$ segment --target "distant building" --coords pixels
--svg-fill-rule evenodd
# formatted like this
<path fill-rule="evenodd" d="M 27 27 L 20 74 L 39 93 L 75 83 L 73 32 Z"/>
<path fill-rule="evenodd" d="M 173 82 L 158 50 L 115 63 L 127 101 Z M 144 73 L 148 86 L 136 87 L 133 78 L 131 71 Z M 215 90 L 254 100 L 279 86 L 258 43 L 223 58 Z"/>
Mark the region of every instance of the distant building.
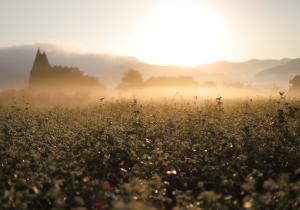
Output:
<path fill-rule="evenodd" d="M 49 63 L 47 56 L 45 52 L 41 53 L 42 52 L 38 49 L 32 68 L 30 75 L 29 84 L 29 88 L 37 90 L 56 90 L 60 91 L 64 90 L 73 91 L 95 89 L 100 90 L 104 88 L 95 77 L 88 76 L 83 74 L 78 68 L 70 67 L 54 66 L 52 67 Z"/>

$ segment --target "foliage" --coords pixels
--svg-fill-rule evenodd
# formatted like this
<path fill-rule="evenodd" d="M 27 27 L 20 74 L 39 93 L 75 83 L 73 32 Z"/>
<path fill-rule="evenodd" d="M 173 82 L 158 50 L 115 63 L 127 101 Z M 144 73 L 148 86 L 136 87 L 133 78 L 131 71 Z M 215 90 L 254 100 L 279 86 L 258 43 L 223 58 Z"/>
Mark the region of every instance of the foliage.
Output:
<path fill-rule="evenodd" d="M 121 82 L 118 87 L 121 90 L 129 90 L 137 88 L 139 88 L 143 87 L 144 83 L 144 81 L 142 75 L 137 71 L 132 69 L 126 72 L 125 72 Z"/>
<path fill-rule="evenodd" d="M 108 101 L 102 100 L 97 104 L 86 107 L 71 108 L 60 106 L 49 108 L 36 108 L 25 102 L 9 105 L 0 105 L 0 209 L 31 209 L 57 210 L 70 209 L 75 210 L 126 209 L 130 210 L 139 209 L 195 209 L 300 209 L 300 126 L 299 101 L 291 101 L 286 99 L 283 92 L 278 100 L 261 100 L 227 101 L 220 98 L 201 101 L 195 97 L 194 101 L 144 101 L 120 99 Z"/>
<path fill-rule="evenodd" d="M 103 85 L 94 77 L 85 75 L 82 71 L 75 67 L 71 67 L 53 66 L 53 67 L 49 64 L 47 56 L 45 52 L 41 53 L 39 49 L 34 60 L 29 80 L 29 85 L 31 89 L 38 90 L 43 92 L 48 91 L 59 90 L 60 93 L 63 90 L 67 91 L 73 90 L 77 90 L 76 91 L 84 89 L 97 89 L 100 91 L 105 89 L 104 85 Z"/>
<path fill-rule="evenodd" d="M 169 77 L 163 76 L 165 77 L 152 77 L 147 80 L 146 83 L 147 86 L 157 86 L 162 87 L 166 86 L 173 87 L 184 87 L 197 88 L 198 84 L 198 83 L 194 81 L 192 77 L 183 76 L 173 77 Z"/>
<path fill-rule="evenodd" d="M 299 96 L 300 94 L 300 75 L 296 75 L 291 81 L 290 79 L 291 88 L 290 86 L 290 91 L 294 94 Z"/>

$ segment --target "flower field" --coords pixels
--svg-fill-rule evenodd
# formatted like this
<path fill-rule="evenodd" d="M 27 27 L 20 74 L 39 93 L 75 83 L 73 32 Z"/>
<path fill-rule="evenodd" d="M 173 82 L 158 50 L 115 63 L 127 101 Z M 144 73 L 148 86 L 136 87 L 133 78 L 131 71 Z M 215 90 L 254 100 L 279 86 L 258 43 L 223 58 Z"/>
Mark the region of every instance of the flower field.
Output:
<path fill-rule="evenodd" d="M 0 104 L 0 209 L 6 210 L 93 210 L 112 209 L 119 210 L 200 209 L 300 209 L 300 101 L 290 100 L 281 95 L 278 99 L 226 100 L 221 98 L 204 100 L 166 100 L 158 101 L 130 99 L 105 99 L 87 106 L 73 107 L 58 106 L 48 107 L 36 107 L 26 102 Z"/>

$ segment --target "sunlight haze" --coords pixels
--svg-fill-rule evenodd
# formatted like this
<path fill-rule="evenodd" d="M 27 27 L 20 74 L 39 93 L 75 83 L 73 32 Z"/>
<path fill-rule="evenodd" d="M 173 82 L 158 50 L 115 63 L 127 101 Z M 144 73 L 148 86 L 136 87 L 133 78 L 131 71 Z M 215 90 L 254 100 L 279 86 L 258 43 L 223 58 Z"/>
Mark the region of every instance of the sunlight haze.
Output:
<path fill-rule="evenodd" d="M 300 4 L 300 0 L 0 0 L 0 210 L 209 210 L 213 209 L 232 210 L 279 210 L 300 209 Z"/>
<path fill-rule="evenodd" d="M 66 0 L 62 1 L 56 0 L 29 0 L 25 1 L 9 0 L 2 0 L 0 4 L 1 20 L 0 18 L 1 32 L 0 46 L 8 46 L 20 44 L 29 44 L 39 42 L 53 42 L 60 43 L 64 46 L 69 46 L 73 49 L 79 49 L 83 52 L 104 53 L 133 56 L 145 62 L 162 65 L 171 65 L 194 66 L 218 60 L 230 60 L 235 61 L 248 60 L 253 58 L 262 59 L 268 58 L 277 59 L 285 57 L 296 57 L 300 55 L 300 48 L 298 44 L 300 40 L 299 20 L 300 16 L 300 2 L 295 0 L 262 0 L 247 1 L 239 0 L 220 1 L 196 0 L 113 0 L 109 1 L 101 0 Z"/>
<path fill-rule="evenodd" d="M 219 59 L 226 59 L 233 44 L 229 33 L 229 29 L 223 17 L 215 11 L 207 7 L 204 3 L 200 4 L 195 1 L 179 1 L 177 0 L 159 5 L 156 9 L 150 13 L 138 28 L 138 32 L 136 36 L 136 41 L 133 47 L 133 54 L 150 63 L 154 63 L 166 65 L 170 65 L 174 64 L 192 66 L 201 63 L 207 63 Z"/>

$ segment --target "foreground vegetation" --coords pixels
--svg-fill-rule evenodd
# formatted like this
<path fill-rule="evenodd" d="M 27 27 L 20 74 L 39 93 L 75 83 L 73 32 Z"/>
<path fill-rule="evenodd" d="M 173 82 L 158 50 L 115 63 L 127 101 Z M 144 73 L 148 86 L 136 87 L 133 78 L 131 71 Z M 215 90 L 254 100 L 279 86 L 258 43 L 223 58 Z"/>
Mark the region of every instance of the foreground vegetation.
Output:
<path fill-rule="evenodd" d="M 282 93 L 280 99 L 231 101 L 224 101 L 220 98 L 213 100 L 195 100 L 190 101 L 180 100 L 156 101 L 116 100 L 109 101 L 101 100 L 95 105 L 73 108 L 59 106 L 44 108 L 37 108 L 24 101 L 0 105 L 0 209 L 60 210 L 67 209 L 80 210 L 125 209 L 230 209 L 300 209 L 300 112 L 300 102 L 295 100 L 286 100 Z"/>

